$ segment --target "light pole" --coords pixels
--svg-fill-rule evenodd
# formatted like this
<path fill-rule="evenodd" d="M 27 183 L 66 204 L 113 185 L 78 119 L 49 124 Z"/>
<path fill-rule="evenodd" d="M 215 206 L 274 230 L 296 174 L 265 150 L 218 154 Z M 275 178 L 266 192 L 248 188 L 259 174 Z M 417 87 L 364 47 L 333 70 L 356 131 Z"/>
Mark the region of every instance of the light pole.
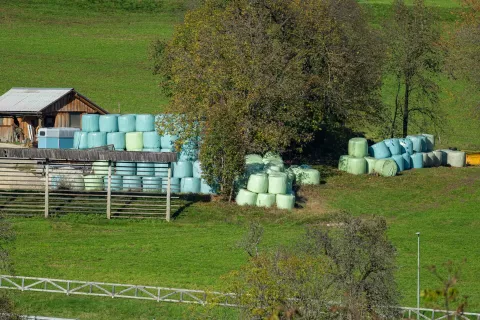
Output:
<path fill-rule="evenodd" d="M 420 232 L 418 232 L 416 233 L 417 237 L 417 319 L 419 319 L 420 311 Z"/>

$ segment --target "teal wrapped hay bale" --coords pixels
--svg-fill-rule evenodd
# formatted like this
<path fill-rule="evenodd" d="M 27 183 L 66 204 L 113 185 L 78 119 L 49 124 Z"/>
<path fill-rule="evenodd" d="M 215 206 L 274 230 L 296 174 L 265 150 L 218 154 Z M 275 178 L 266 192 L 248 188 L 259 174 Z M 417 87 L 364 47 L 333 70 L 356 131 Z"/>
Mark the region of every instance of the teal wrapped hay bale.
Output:
<path fill-rule="evenodd" d="M 99 131 L 108 133 L 117 132 L 118 132 L 118 116 L 120 115 L 114 114 L 104 114 L 106 115 L 101 115 L 99 118 Z"/>
<path fill-rule="evenodd" d="M 111 175 L 111 183 L 110 185 L 111 191 L 121 191 L 123 188 L 123 177 L 119 175 Z M 106 191 L 108 188 L 108 176 L 104 176 L 103 178 L 104 180 L 104 185 Z"/>
<path fill-rule="evenodd" d="M 420 169 L 423 168 L 423 154 L 421 153 L 416 153 L 410 156 L 411 158 L 412 168 L 416 169 Z"/>
<path fill-rule="evenodd" d="M 180 193 L 181 178 L 172 178 L 170 179 L 171 193 Z M 167 191 L 168 183 L 168 179 L 164 179 L 166 178 L 162 179 L 162 191 L 165 192 Z"/>
<path fill-rule="evenodd" d="M 166 135 L 161 136 L 161 148 L 163 149 L 174 150 L 174 145 L 176 140 L 178 140 L 178 136 L 165 134 Z"/>
<path fill-rule="evenodd" d="M 422 137 L 423 135 L 426 139 L 426 150 L 424 151 L 430 152 L 434 150 L 435 144 L 435 136 L 430 134 L 421 134 Z"/>
<path fill-rule="evenodd" d="M 277 194 L 276 197 L 276 202 L 277 208 L 284 210 L 291 210 L 294 208 L 295 204 L 295 196 L 291 194 Z"/>
<path fill-rule="evenodd" d="M 151 149 L 147 148 L 143 148 L 144 149 L 141 151 L 145 152 L 161 152 L 161 149 L 159 148 L 153 148 Z"/>
<path fill-rule="evenodd" d="M 181 150 L 179 154 L 179 160 L 182 161 L 194 161 L 198 159 L 198 142 L 194 139 L 189 139 L 182 145 Z"/>
<path fill-rule="evenodd" d="M 192 162 L 188 161 L 177 161 L 179 162 L 173 163 L 173 171 L 174 177 L 179 178 L 189 177 L 193 177 L 193 167 Z"/>
<path fill-rule="evenodd" d="M 161 136 L 155 131 L 151 131 L 147 132 L 143 132 L 143 147 L 149 149 L 161 149 Z"/>
<path fill-rule="evenodd" d="M 127 132 L 126 135 L 126 150 L 129 151 L 142 151 L 143 149 L 143 132 Z"/>
<path fill-rule="evenodd" d="M 384 141 L 390 152 L 392 156 L 395 155 L 401 155 L 402 152 L 401 147 L 399 140 L 400 139 L 394 138 L 390 138 L 392 139 L 388 139 L 384 140 Z"/>
<path fill-rule="evenodd" d="M 89 132 L 88 135 L 88 148 L 94 148 L 104 146 L 108 145 L 107 144 L 107 137 L 105 132 Z"/>
<path fill-rule="evenodd" d="M 162 190 L 162 178 L 158 176 L 143 176 L 142 179 L 142 187 L 144 192 L 161 192 Z"/>
<path fill-rule="evenodd" d="M 452 167 L 465 167 L 466 165 L 466 153 L 461 151 L 451 151 L 447 153 L 447 165 L 449 165 Z"/>
<path fill-rule="evenodd" d="M 406 138 L 401 138 L 403 139 L 399 139 L 400 147 L 401 145 L 401 150 L 402 154 L 408 154 L 410 155 L 414 153 L 413 147 L 413 143 L 410 139 Z"/>
<path fill-rule="evenodd" d="M 392 159 L 378 159 L 375 165 L 375 172 L 385 177 L 392 177 L 396 175 L 398 171 L 398 168 L 396 162 Z"/>
<path fill-rule="evenodd" d="M 107 145 L 113 145 L 115 150 L 120 151 L 124 151 L 126 147 L 125 132 L 110 132 L 112 133 L 107 133 Z"/>
<path fill-rule="evenodd" d="M 265 193 L 261 193 L 257 195 L 256 207 L 262 207 L 269 208 L 274 206 L 276 202 L 276 195 L 274 194 Z"/>
<path fill-rule="evenodd" d="M 348 159 L 347 172 L 348 173 L 356 175 L 366 174 L 367 172 L 367 163 L 366 159 L 362 157 L 362 158 L 349 157 Z"/>
<path fill-rule="evenodd" d="M 202 176 L 202 171 L 201 164 L 199 160 L 198 160 L 193 163 L 193 177 L 197 178 L 201 178 Z"/>
<path fill-rule="evenodd" d="M 403 160 L 404 158 L 403 164 L 404 162 L 404 170 L 410 170 L 412 167 L 411 158 L 410 154 L 406 153 L 402 154 Z"/>
<path fill-rule="evenodd" d="M 391 154 L 389 149 L 386 145 L 385 142 L 381 141 L 381 142 L 375 144 L 370 147 L 369 148 L 369 155 L 377 159 L 382 159 L 391 157 Z"/>
<path fill-rule="evenodd" d="M 148 162 L 137 162 L 136 169 L 137 167 L 137 175 L 140 176 L 154 176 L 155 174 L 154 163 Z"/>
<path fill-rule="evenodd" d="M 160 152 L 174 152 L 174 150 L 172 149 L 160 149 Z"/>
<path fill-rule="evenodd" d="M 298 185 L 319 185 L 320 183 L 321 176 L 319 171 L 315 169 L 305 168 L 300 168 L 298 175 L 297 172 L 295 178 Z"/>
<path fill-rule="evenodd" d="M 256 205 L 257 195 L 257 193 L 252 192 L 245 189 L 240 189 L 236 197 L 236 203 L 241 206 L 246 206 L 244 205 L 252 206 Z"/>
<path fill-rule="evenodd" d="M 88 147 L 88 132 L 78 131 L 77 130 L 74 134 L 73 150 L 74 149 L 87 149 Z"/>
<path fill-rule="evenodd" d="M 248 177 L 247 190 L 248 190 L 252 192 L 259 193 L 266 193 L 269 187 L 269 179 L 266 173 L 256 173 L 255 174 L 251 174 L 249 178 Z"/>
<path fill-rule="evenodd" d="M 418 153 L 423 152 L 426 150 L 426 138 L 422 136 L 414 135 L 408 135 L 410 136 L 405 137 L 411 141 L 412 141 L 413 149 L 413 151 Z"/>
<path fill-rule="evenodd" d="M 181 193 L 200 193 L 201 182 L 199 178 L 187 177 L 181 179 L 181 190 L 180 188 Z"/>
<path fill-rule="evenodd" d="M 362 158 L 368 155 L 368 144 L 366 139 L 364 138 L 353 138 L 349 140 L 348 147 L 348 154 L 353 157 L 360 158 Z"/>
<path fill-rule="evenodd" d="M 144 132 L 155 131 L 155 119 L 154 115 L 150 114 L 136 114 L 135 130 L 139 132 Z"/>
<path fill-rule="evenodd" d="M 136 116 L 133 114 L 125 114 L 127 115 L 122 115 L 118 117 L 118 130 L 121 132 L 129 133 L 130 132 L 135 132 L 136 130 Z"/>
<path fill-rule="evenodd" d="M 201 179 L 200 192 L 202 194 L 215 194 L 215 188 L 211 187 L 204 179 Z"/>
<path fill-rule="evenodd" d="M 154 163 L 154 172 L 155 176 L 164 177 L 168 177 L 168 169 L 169 165 L 166 163 Z M 173 174 L 172 175 L 173 177 Z"/>
<path fill-rule="evenodd" d="M 128 176 L 132 176 L 136 175 L 136 163 L 134 162 L 116 162 L 115 167 L 115 171 L 117 175 Z"/>
<path fill-rule="evenodd" d="M 342 171 L 346 172 L 348 167 L 348 162 L 349 156 L 347 155 L 344 155 L 340 156 L 338 167 L 339 170 Z"/>
<path fill-rule="evenodd" d="M 92 167 L 93 173 L 97 175 L 108 175 L 108 168 L 109 166 L 108 161 L 95 161 L 94 163 L 93 161 Z"/>
<path fill-rule="evenodd" d="M 98 114 L 83 114 L 81 118 L 81 123 L 82 131 L 85 132 L 98 132 L 99 130 L 99 119 L 100 115 Z"/>
<path fill-rule="evenodd" d="M 124 192 L 125 191 L 141 191 L 142 189 L 142 177 L 137 175 L 135 176 L 123 176 L 122 183 Z"/>
<path fill-rule="evenodd" d="M 295 181 L 295 173 L 292 171 L 286 171 L 287 179 L 287 189 L 286 193 L 292 193 L 293 191 L 293 185 Z"/>
<path fill-rule="evenodd" d="M 428 153 L 424 152 L 422 152 L 423 166 L 424 168 L 428 168 L 432 166 L 432 162 L 430 157 L 429 157 Z"/>
<path fill-rule="evenodd" d="M 395 162 L 397 164 L 397 168 L 398 172 L 401 172 L 405 170 L 404 161 L 404 157 L 401 155 L 393 155 L 392 158 Z"/>
<path fill-rule="evenodd" d="M 85 176 L 84 177 L 84 181 L 85 191 L 99 191 L 104 189 L 103 180 L 103 176 L 97 175 L 87 175 Z"/>
<path fill-rule="evenodd" d="M 273 173 L 268 176 L 268 193 L 273 194 L 286 194 L 287 190 L 287 175 L 284 173 L 279 172 L 277 173 Z M 266 192 L 261 192 L 264 193 Z"/>
<path fill-rule="evenodd" d="M 366 170 L 368 174 L 371 174 L 375 172 L 375 164 L 377 160 L 378 159 L 376 159 L 372 157 L 365 157 L 366 162 L 367 170 Z"/>

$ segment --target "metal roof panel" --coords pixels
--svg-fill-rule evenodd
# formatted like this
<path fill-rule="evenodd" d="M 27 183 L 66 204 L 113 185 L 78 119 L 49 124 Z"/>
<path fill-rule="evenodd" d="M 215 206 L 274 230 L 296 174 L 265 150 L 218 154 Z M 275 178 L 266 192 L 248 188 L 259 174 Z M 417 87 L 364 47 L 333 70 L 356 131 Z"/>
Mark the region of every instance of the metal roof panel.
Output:
<path fill-rule="evenodd" d="M 30 112 L 32 113 L 39 112 L 48 106 L 73 90 L 73 88 L 13 88 L 0 97 L 0 113 L 13 112 Z"/>

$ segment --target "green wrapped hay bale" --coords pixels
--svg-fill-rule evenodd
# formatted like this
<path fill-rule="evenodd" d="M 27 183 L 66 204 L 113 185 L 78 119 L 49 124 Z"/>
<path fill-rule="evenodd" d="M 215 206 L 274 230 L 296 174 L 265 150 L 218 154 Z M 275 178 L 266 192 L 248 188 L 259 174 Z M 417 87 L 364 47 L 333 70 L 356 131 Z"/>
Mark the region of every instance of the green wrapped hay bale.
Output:
<path fill-rule="evenodd" d="M 285 210 L 291 210 L 294 208 L 295 204 L 295 196 L 291 194 L 277 194 L 276 197 L 276 202 L 277 208 Z"/>
<path fill-rule="evenodd" d="M 104 186 L 103 181 L 103 176 L 99 175 L 88 175 L 84 176 L 84 181 L 85 191 L 98 191 L 103 190 Z"/>
<path fill-rule="evenodd" d="M 257 195 L 257 193 L 251 192 L 245 189 L 240 189 L 236 197 L 236 202 L 238 205 L 243 206 L 247 205 L 252 206 L 256 205 Z"/>
<path fill-rule="evenodd" d="M 389 158 L 391 155 L 389 148 L 386 146 L 385 142 L 381 141 L 381 142 L 375 144 L 370 147 L 369 148 L 369 155 L 377 159 L 380 159 Z"/>
<path fill-rule="evenodd" d="M 422 153 L 416 153 L 411 155 L 412 168 L 416 169 L 420 169 L 423 168 L 423 157 Z"/>
<path fill-rule="evenodd" d="M 401 146 L 399 140 L 400 139 L 394 138 L 390 138 L 392 139 L 388 139 L 384 140 L 384 141 L 390 152 L 392 156 L 395 155 L 400 155 L 401 153 Z"/>
<path fill-rule="evenodd" d="M 346 172 L 348 167 L 348 162 L 349 156 L 347 155 L 344 155 L 340 156 L 338 167 L 339 170 L 342 171 Z"/>
<path fill-rule="evenodd" d="M 271 174 L 268 176 L 268 193 L 273 194 L 285 194 L 287 190 L 287 175 L 284 173 L 280 172 L 276 172 Z"/>
<path fill-rule="evenodd" d="M 257 195 L 257 199 L 256 203 L 257 207 L 264 207 L 269 208 L 274 206 L 276 202 L 276 195 L 274 194 L 264 193 L 260 193 Z"/>
<path fill-rule="evenodd" d="M 404 161 L 404 159 L 402 155 L 393 155 L 392 158 L 396 163 L 397 165 L 398 172 L 401 172 L 405 170 Z"/>
<path fill-rule="evenodd" d="M 155 119 L 154 115 L 150 114 L 138 114 L 137 116 L 136 114 L 135 130 L 139 132 L 148 132 L 155 131 Z"/>
<path fill-rule="evenodd" d="M 255 173 L 257 174 L 253 174 L 248 178 L 247 189 L 248 190 L 252 192 L 259 193 L 266 193 L 269 187 L 269 180 L 267 174 L 263 173 Z"/>
<path fill-rule="evenodd" d="M 371 174 L 375 172 L 375 164 L 377 160 L 378 159 L 376 159 L 372 157 L 365 157 L 366 163 L 367 168 L 366 171 L 368 174 Z"/>
<path fill-rule="evenodd" d="M 263 157 L 257 154 L 250 154 L 245 156 L 245 164 L 255 164 L 253 163 L 263 164 Z"/>
<path fill-rule="evenodd" d="M 392 159 L 378 159 L 375 165 L 375 172 L 385 177 L 392 177 L 396 175 L 398 171 L 398 168 L 396 162 Z"/>
<path fill-rule="evenodd" d="M 99 130 L 99 119 L 100 115 L 98 114 L 83 114 L 81 118 L 81 127 L 83 132 L 98 132 Z"/>
<path fill-rule="evenodd" d="M 130 176 L 136 175 L 136 163 L 134 162 L 116 162 L 115 166 L 115 170 L 116 174 L 124 176 Z"/>
<path fill-rule="evenodd" d="M 421 134 L 422 137 L 423 135 L 426 139 L 426 150 L 424 151 L 430 152 L 434 150 L 435 144 L 435 136 L 430 134 Z"/>
<path fill-rule="evenodd" d="M 142 151 L 143 149 L 143 132 L 127 132 L 125 136 L 126 138 L 126 150 L 129 151 Z"/>
<path fill-rule="evenodd" d="M 125 136 L 125 132 L 109 132 L 111 133 L 107 133 L 107 145 L 113 145 L 115 150 L 120 151 L 121 151 L 125 150 L 126 146 Z"/>
<path fill-rule="evenodd" d="M 120 115 L 114 114 L 104 114 L 106 115 L 101 115 L 99 118 L 99 131 L 109 133 L 118 131 L 118 116 Z"/>
<path fill-rule="evenodd" d="M 108 175 L 108 161 L 95 161 L 92 165 L 93 173 L 97 175 Z"/>
<path fill-rule="evenodd" d="M 348 154 L 353 157 L 360 158 L 362 158 L 368 155 L 368 144 L 366 139 L 364 138 L 353 138 L 349 140 L 348 147 Z"/>
<path fill-rule="evenodd" d="M 362 157 L 362 158 L 349 157 L 347 163 L 347 172 L 351 174 L 357 175 L 366 174 L 367 172 L 367 163 L 366 159 Z"/>
<path fill-rule="evenodd" d="M 465 167 L 466 165 L 466 153 L 461 151 L 453 151 L 453 150 L 447 153 L 447 165 L 449 165 L 452 167 Z"/>
<path fill-rule="evenodd" d="M 140 176 L 123 176 L 122 183 L 124 192 L 125 191 L 141 191 L 142 189 L 142 177 Z"/>
<path fill-rule="evenodd" d="M 267 152 L 263 158 L 262 160 L 264 164 L 271 163 L 283 163 L 283 159 L 279 156 L 281 155 L 271 152 Z"/>
<path fill-rule="evenodd" d="M 300 172 L 298 174 L 297 173 L 295 178 L 297 182 L 297 184 L 302 185 L 319 185 L 320 183 L 320 173 L 318 170 L 305 168 L 307 169 L 305 169 L 301 168 Z"/>
<path fill-rule="evenodd" d="M 107 144 L 107 134 L 104 132 L 89 132 L 88 135 L 88 148 L 95 148 L 108 145 Z"/>
<path fill-rule="evenodd" d="M 122 176 L 118 175 L 111 175 L 111 183 L 110 185 L 111 191 L 121 191 L 123 187 L 123 180 Z M 106 176 L 102 179 L 104 179 L 104 187 L 106 191 L 108 187 L 108 176 Z"/>
<path fill-rule="evenodd" d="M 282 163 L 270 163 L 272 162 L 265 164 L 264 169 L 268 174 L 275 172 L 283 172 L 284 170 L 284 164 Z"/>
<path fill-rule="evenodd" d="M 177 178 L 192 177 L 193 177 L 193 166 L 192 162 L 188 161 L 179 161 L 175 163 L 173 163 L 173 176 Z"/>
<path fill-rule="evenodd" d="M 135 126 L 136 124 L 136 116 L 133 114 L 125 114 L 127 115 L 122 115 L 117 118 L 118 124 L 118 128 L 120 132 L 124 132 L 126 133 L 131 132 L 135 132 L 136 130 Z"/>

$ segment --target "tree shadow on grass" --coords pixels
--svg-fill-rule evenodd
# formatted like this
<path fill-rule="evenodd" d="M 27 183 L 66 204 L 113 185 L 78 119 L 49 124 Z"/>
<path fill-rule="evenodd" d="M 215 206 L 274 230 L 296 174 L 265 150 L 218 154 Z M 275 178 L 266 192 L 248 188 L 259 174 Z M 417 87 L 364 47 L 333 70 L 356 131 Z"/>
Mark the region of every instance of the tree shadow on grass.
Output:
<path fill-rule="evenodd" d="M 178 199 L 172 199 L 172 207 L 172 213 L 171 218 L 174 219 L 178 218 L 182 213 L 191 206 L 196 203 L 207 203 L 212 201 L 211 195 L 191 194 L 176 194 L 172 197 L 178 197 Z"/>

